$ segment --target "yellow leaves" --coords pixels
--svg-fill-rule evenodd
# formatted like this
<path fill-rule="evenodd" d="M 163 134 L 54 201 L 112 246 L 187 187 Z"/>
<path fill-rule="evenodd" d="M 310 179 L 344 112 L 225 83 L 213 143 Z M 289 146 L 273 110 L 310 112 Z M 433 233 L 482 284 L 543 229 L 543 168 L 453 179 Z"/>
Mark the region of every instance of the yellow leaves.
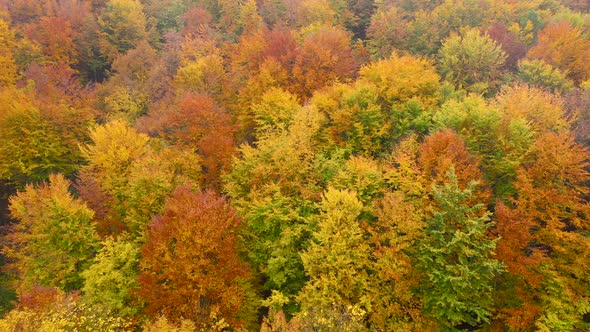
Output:
<path fill-rule="evenodd" d="M 179 324 L 175 324 L 171 322 L 164 316 L 159 316 L 154 320 L 145 324 L 142 330 L 144 332 L 193 332 L 197 331 L 194 322 L 187 319 L 183 319 Z"/>
<path fill-rule="evenodd" d="M 570 126 L 566 118 L 563 102 L 560 97 L 536 88 L 521 85 L 504 88 L 496 98 L 496 104 L 505 119 L 511 121 L 518 119 L 522 119 L 529 123 L 535 132 L 540 133 L 547 131 L 560 132 L 568 130 Z"/>
<path fill-rule="evenodd" d="M 360 214 L 363 208 L 363 204 L 358 198 L 355 192 L 347 190 L 338 190 L 331 187 L 325 192 L 322 202 L 321 209 L 325 212 L 324 217 L 333 219 L 338 225 L 338 221 L 353 220 Z"/>
<path fill-rule="evenodd" d="M 11 86 L 15 84 L 17 73 L 17 65 L 16 65 L 13 52 L 16 50 L 16 44 L 15 33 L 10 28 L 7 22 L 1 19 L 0 20 L 0 87 L 7 86 Z"/>
<path fill-rule="evenodd" d="M 400 56 L 394 53 L 389 59 L 377 61 L 361 68 L 360 73 L 360 80 L 372 83 L 378 88 L 380 98 L 391 103 L 403 103 L 408 101 L 413 98 L 419 98 L 422 107 L 434 106 L 435 96 L 440 86 L 440 78 L 431 62 L 430 61 L 410 56 Z"/>
<path fill-rule="evenodd" d="M 223 60 L 219 55 L 206 55 L 193 62 L 191 62 L 179 69 L 174 80 L 178 89 L 185 92 L 208 94 L 212 96 L 220 95 L 222 92 L 222 88 L 225 72 Z"/>
<path fill-rule="evenodd" d="M 89 166 L 95 169 L 104 176 L 108 174 L 116 175 L 117 174 L 124 175 L 125 170 L 133 161 L 138 159 L 145 155 L 148 151 L 148 143 L 149 139 L 147 135 L 138 133 L 125 122 L 121 120 L 116 120 L 103 126 L 97 127 L 90 132 L 90 139 L 94 142 L 81 148 L 83 157 L 89 161 Z"/>
<path fill-rule="evenodd" d="M 262 95 L 260 103 L 256 104 L 252 106 L 252 111 L 258 126 L 258 131 L 261 133 L 278 129 L 284 129 L 288 128 L 295 113 L 300 107 L 297 97 L 279 88 L 271 88 Z"/>

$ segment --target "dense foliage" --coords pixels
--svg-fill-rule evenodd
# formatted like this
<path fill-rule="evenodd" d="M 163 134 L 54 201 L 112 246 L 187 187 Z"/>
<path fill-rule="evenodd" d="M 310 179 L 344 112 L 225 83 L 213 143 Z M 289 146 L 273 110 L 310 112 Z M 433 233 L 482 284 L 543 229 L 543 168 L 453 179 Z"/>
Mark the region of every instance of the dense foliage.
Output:
<path fill-rule="evenodd" d="M 590 331 L 590 2 L 575 0 L 54 0 L 0 0 L 0 331 Z"/>

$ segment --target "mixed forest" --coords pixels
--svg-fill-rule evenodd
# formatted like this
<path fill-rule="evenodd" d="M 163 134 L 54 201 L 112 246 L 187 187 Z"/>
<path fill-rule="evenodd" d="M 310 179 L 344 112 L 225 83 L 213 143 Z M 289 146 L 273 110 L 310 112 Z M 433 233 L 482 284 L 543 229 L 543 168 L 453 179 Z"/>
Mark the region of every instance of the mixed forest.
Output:
<path fill-rule="evenodd" d="M 590 331 L 590 1 L 579 0 L 0 0 L 0 331 L 138 331 L 159 332 L 224 331 Z"/>

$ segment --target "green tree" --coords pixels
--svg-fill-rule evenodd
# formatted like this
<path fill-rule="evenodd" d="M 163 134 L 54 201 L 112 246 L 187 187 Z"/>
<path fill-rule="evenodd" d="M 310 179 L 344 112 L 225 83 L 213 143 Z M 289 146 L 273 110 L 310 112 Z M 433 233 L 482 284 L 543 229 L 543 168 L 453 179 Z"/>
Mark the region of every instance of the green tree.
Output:
<path fill-rule="evenodd" d="M 138 244 L 131 241 L 127 241 L 124 236 L 116 239 L 108 238 L 102 242 L 102 246 L 93 263 L 81 275 L 84 279 L 84 286 L 82 289 L 84 296 L 84 300 L 93 305 L 99 305 L 120 316 L 127 316 L 136 314 L 138 309 L 132 306 L 132 292 L 138 288 L 137 279 L 138 273 L 140 248 Z"/>
<path fill-rule="evenodd" d="M 562 93 L 572 89 L 573 87 L 573 82 L 567 78 L 566 74 L 554 67 L 546 63 L 542 60 L 525 60 L 518 62 L 518 72 L 517 76 L 519 80 L 532 86 L 547 89 L 553 92 L 558 92 Z"/>
<path fill-rule="evenodd" d="M 146 17 L 144 13 L 142 4 L 137 0 L 108 0 L 102 14 L 99 19 L 99 23 L 101 31 L 100 36 L 100 49 L 105 56 L 112 61 L 119 55 L 128 51 L 136 47 L 140 41 L 145 40 L 148 36 L 146 28 Z"/>
<path fill-rule="evenodd" d="M 483 35 L 476 29 L 464 30 L 461 34 L 453 34 L 444 41 L 442 47 L 439 52 L 439 69 L 443 77 L 448 81 L 458 87 L 477 92 L 493 91 L 498 85 L 501 74 L 501 68 L 507 56 L 500 46 L 495 43 L 489 36 Z"/>
<path fill-rule="evenodd" d="M 489 239 L 487 233 L 492 224 L 483 204 L 470 205 L 466 204 L 473 196 L 476 184 L 472 182 L 466 190 L 460 190 L 454 171 L 448 172 L 449 182 L 443 186 L 433 186 L 433 194 L 435 209 L 431 216 L 426 218 L 425 235 L 419 243 L 418 267 L 425 276 L 421 288 L 424 300 L 424 311 L 438 322 L 444 330 L 452 330 L 454 326 L 465 324 L 476 326 L 489 321 L 493 302 L 493 281 L 496 274 L 502 270 L 501 264 L 491 257 L 494 253 L 497 240 Z"/>
<path fill-rule="evenodd" d="M 302 288 L 306 280 L 300 255 L 300 251 L 308 245 L 310 229 L 307 220 L 317 211 L 316 202 L 320 187 L 321 180 L 316 168 L 316 154 L 319 148 L 318 138 L 324 118 L 318 111 L 310 107 L 300 109 L 295 113 L 290 127 L 282 131 L 278 131 L 259 140 L 255 146 L 245 145 L 240 148 L 240 157 L 234 159 L 232 170 L 225 178 L 224 189 L 232 199 L 232 203 L 246 222 L 242 237 L 243 245 L 248 248 L 247 255 L 254 269 L 265 277 L 264 289 L 268 291 L 276 290 L 291 298 Z M 285 309 L 286 314 L 293 314 L 297 307 L 291 302 Z M 321 166 L 327 167 L 324 162 Z"/>
<path fill-rule="evenodd" d="M 48 184 L 42 184 L 36 187 L 29 185 L 21 192 L 10 198 L 10 208 L 11 214 L 17 221 L 11 228 L 8 238 L 8 244 L 3 248 L 3 253 L 13 261 L 12 265 L 18 272 L 22 287 L 26 288 L 37 283 L 50 286 L 56 286 L 65 290 L 81 289 L 83 282 L 81 273 L 91 264 L 91 260 L 98 246 L 98 239 L 92 219 L 95 214 L 81 200 L 73 197 L 69 191 L 69 182 L 61 175 L 51 175 Z"/>

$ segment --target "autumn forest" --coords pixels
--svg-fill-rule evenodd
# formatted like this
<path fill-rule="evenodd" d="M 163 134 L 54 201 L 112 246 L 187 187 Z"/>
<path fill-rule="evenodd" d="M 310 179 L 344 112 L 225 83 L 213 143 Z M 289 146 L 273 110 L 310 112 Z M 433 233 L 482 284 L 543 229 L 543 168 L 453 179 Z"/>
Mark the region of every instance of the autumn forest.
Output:
<path fill-rule="evenodd" d="M 0 0 L 0 332 L 112 331 L 181 332 L 200 331 L 489 331 L 590 331 L 590 1 L 581 0 Z"/>

